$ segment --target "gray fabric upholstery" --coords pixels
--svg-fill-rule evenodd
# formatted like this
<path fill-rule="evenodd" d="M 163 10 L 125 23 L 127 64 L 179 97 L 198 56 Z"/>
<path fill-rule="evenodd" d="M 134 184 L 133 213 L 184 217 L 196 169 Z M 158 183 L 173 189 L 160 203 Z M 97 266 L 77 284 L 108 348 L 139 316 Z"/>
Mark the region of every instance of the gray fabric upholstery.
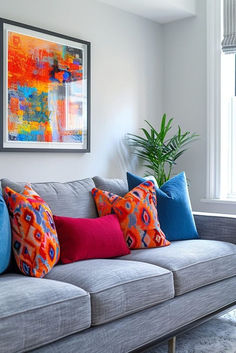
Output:
<path fill-rule="evenodd" d="M 133 250 L 131 254 L 123 257 L 122 258 L 127 260 L 140 261 L 153 264 L 168 269 L 173 272 L 174 277 L 175 293 L 176 295 L 180 295 L 198 288 L 221 280 L 236 275 L 236 246 L 232 244 L 223 242 L 198 239 L 188 240 L 172 242 L 170 246 L 158 248 L 139 250 Z"/>
<path fill-rule="evenodd" d="M 94 201 L 91 192 L 92 188 L 96 186 L 91 178 L 76 181 L 61 183 L 57 182 L 31 183 L 32 187 L 42 198 L 48 204 L 52 211 L 54 215 L 62 216 L 66 217 L 83 218 L 93 218 L 97 217 L 97 213 Z M 7 186 L 18 192 L 21 192 L 27 182 L 21 183 L 16 183 L 12 182 L 7 179 L 2 179 L 1 182 L 3 190 Z"/>
<path fill-rule="evenodd" d="M 194 217 L 199 236 L 203 239 L 219 240 L 236 244 L 236 215 L 222 215 L 218 214 L 198 213 L 194 213 Z"/>
<path fill-rule="evenodd" d="M 134 314 L 101 326 L 94 327 L 79 333 L 63 339 L 34 351 L 34 353 L 63 353 L 67 352 L 74 353 L 126 353 L 131 350 L 150 342 L 186 325 L 235 301 L 236 285 L 236 279 L 235 277 L 207 286 L 203 287 L 197 290 L 175 298 L 165 302 Z"/>
<path fill-rule="evenodd" d="M 13 190 L 19 193 L 21 193 L 23 191 L 24 187 L 27 182 L 14 182 L 10 180 L 5 178 L 6 179 L 1 179 L 1 185 L 3 193 L 4 195 L 4 191 L 5 187 L 9 187 Z"/>
<path fill-rule="evenodd" d="M 21 352 L 25 351 L 33 347 L 48 343 L 71 334 L 85 329 L 89 327 L 91 323 L 91 307 L 89 294 L 77 287 L 59 282 L 42 279 L 26 277 L 22 275 L 12 274 L 0 276 L 0 352 L 4 353 Z"/>
<path fill-rule="evenodd" d="M 92 325 L 98 325 L 122 317 L 169 299 L 174 296 L 173 277 L 171 272 L 153 265 L 136 262 L 125 261 L 121 260 L 100 259 L 98 260 L 91 260 L 81 261 L 65 265 L 59 265 L 53 268 L 46 277 L 47 278 L 65 282 L 81 287 L 90 293 L 92 310 Z"/>
<path fill-rule="evenodd" d="M 115 179 L 105 178 L 97 176 L 93 177 L 93 178 L 96 188 L 113 193 L 120 196 L 124 196 L 129 191 L 127 181 L 122 179 Z"/>

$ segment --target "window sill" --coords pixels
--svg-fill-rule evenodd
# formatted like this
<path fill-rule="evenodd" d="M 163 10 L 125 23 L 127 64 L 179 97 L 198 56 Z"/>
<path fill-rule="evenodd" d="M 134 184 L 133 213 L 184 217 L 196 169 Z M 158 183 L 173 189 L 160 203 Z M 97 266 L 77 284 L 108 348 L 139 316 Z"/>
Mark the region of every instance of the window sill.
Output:
<path fill-rule="evenodd" d="M 217 204 L 215 203 L 224 204 L 229 204 L 233 205 L 235 204 L 236 206 L 236 199 L 211 199 L 203 198 L 205 199 L 201 199 L 200 201 L 206 203 L 212 203 Z"/>

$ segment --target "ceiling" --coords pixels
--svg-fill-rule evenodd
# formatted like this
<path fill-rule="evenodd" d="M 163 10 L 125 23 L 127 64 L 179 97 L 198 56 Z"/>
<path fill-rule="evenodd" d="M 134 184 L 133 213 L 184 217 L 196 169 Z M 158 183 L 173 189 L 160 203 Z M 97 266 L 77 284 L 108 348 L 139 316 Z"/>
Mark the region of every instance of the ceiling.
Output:
<path fill-rule="evenodd" d="M 172 22 L 181 19 L 194 16 L 195 14 L 195 0 L 97 0 L 99 1 L 126 11 L 149 19 L 162 24 Z"/>

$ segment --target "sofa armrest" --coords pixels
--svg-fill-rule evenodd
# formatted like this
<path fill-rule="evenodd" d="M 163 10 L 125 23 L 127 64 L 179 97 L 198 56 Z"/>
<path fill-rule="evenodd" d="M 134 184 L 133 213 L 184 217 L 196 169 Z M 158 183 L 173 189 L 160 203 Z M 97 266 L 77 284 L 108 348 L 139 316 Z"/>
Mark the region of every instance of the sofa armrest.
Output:
<path fill-rule="evenodd" d="M 199 236 L 203 239 L 219 240 L 236 244 L 236 216 L 232 215 L 197 212 L 193 212 L 194 217 Z"/>

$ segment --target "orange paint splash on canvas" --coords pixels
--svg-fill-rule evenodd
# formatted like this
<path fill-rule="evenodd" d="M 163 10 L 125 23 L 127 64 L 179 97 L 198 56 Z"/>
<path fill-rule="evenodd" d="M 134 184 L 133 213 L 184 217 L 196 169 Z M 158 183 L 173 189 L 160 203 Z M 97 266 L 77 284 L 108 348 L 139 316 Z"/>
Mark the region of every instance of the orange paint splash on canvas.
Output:
<path fill-rule="evenodd" d="M 77 122 L 73 117 L 81 113 L 76 102 L 68 102 L 69 109 L 65 109 L 65 100 L 67 96 L 65 91 L 66 85 L 83 79 L 82 51 L 79 49 L 68 47 L 55 42 L 27 35 L 9 31 L 8 34 L 8 95 L 9 99 L 8 120 L 9 139 L 23 141 L 63 142 L 66 135 L 68 135 L 66 131 L 68 118 L 70 122 L 72 138 L 81 141 L 82 135 L 78 137 Z M 69 118 L 66 114 L 72 114 Z"/>

